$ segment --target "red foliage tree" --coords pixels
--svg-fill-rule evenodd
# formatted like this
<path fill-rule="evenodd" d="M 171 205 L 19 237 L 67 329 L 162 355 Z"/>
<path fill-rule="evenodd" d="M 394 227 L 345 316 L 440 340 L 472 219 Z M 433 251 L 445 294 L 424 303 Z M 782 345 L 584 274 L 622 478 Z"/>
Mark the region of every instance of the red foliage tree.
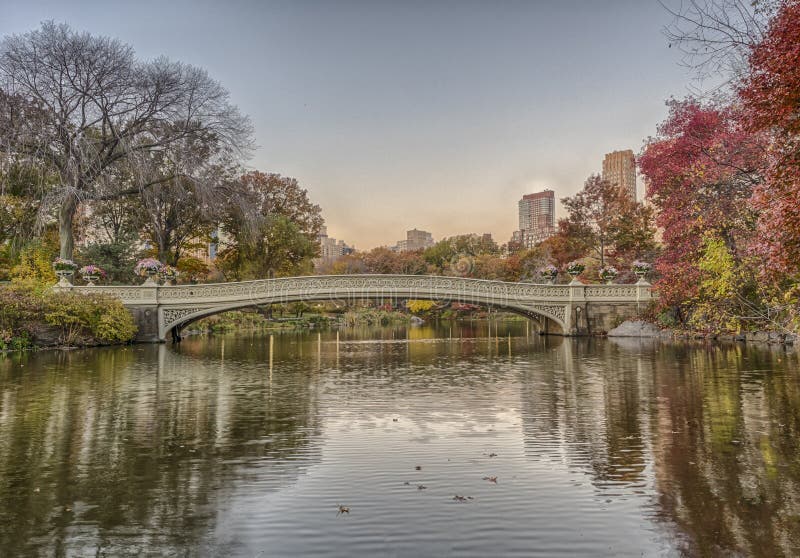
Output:
<path fill-rule="evenodd" d="M 741 86 L 739 93 L 744 105 L 745 122 L 753 132 L 766 132 L 769 138 L 768 163 L 764 184 L 756 189 L 752 200 L 755 208 L 760 211 L 757 249 L 765 255 L 768 263 L 767 269 L 777 275 L 800 274 L 800 0 L 788 0 L 782 7 L 771 23 L 764 39 L 753 49 L 750 59 L 750 73 Z"/>
<path fill-rule="evenodd" d="M 659 137 L 649 139 L 639 159 L 640 168 L 648 183 L 648 196 L 657 209 L 657 224 L 663 231 L 664 250 L 655 263 L 661 278 L 656 284 L 662 305 L 681 307 L 697 295 L 700 274 L 697 264 L 701 256 L 704 236 L 709 233 L 723 240 L 735 258 L 740 259 L 746 256 L 756 217 L 747 205 L 754 187 L 760 183 L 760 168 L 763 162 L 763 148 L 758 138 L 741 127 L 732 109 L 701 105 L 694 99 L 683 101 L 671 101 L 669 117 L 659 128 Z"/>

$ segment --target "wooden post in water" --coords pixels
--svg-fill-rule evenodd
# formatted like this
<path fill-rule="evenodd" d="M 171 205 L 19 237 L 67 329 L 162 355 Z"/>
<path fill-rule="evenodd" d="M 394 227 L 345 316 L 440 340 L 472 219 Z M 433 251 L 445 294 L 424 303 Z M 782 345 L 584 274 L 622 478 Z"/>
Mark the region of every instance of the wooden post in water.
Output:
<path fill-rule="evenodd" d="M 269 337 L 269 366 L 270 378 L 271 380 L 271 376 L 273 367 L 273 362 L 274 340 L 274 336 L 271 334 Z"/>
<path fill-rule="evenodd" d="M 509 332 L 508 335 L 508 353 L 510 358 L 512 352 L 511 350 L 512 344 L 511 336 L 511 332 Z"/>
<path fill-rule="evenodd" d="M 318 331 L 317 342 L 317 351 L 318 369 L 321 368 L 321 332 Z"/>

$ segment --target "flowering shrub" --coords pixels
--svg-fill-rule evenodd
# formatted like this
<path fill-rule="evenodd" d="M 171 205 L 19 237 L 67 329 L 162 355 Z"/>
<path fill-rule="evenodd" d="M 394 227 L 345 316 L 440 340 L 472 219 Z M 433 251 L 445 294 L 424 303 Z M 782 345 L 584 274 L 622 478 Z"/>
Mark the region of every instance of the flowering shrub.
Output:
<path fill-rule="evenodd" d="M 637 260 L 632 263 L 632 269 L 636 274 L 643 273 L 641 274 L 649 273 L 652 269 L 652 264 L 638 260 Z"/>
<path fill-rule="evenodd" d="M 66 259 L 58 257 L 53 262 L 53 268 L 57 271 L 75 271 L 78 267 L 76 263 L 70 259 Z"/>
<path fill-rule="evenodd" d="M 581 273 L 585 270 L 585 265 L 582 264 L 576 261 L 572 261 L 567 265 L 566 269 L 569 274 L 577 275 Z"/>
<path fill-rule="evenodd" d="M 146 258 L 138 261 L 134 269 L 135 273 L 140 276 L 144 276 L 156 274 L 160 272 L 163 266 L 161 262 L 153 258 Z"/>
<path fill-rule="evenodd" d="M 612 280 L 618 276 L 618 271 L 615 267 L 611 266 L 605 266 L 599 270 L 599 277 L 604 280 Z"/>
<path fill-rule="evenodd" d="M 540 270 L 540 276 L 546 278 L 555 278 L 558 273 L 558 269 L 553 265 L 551 264 L 546 266 Z"/>
<path fill-rule="evenodd" d="M 103 269 L 98 266 L 90 264 L 80 268 L 79 273 L 83 276 L 88 276 L 99 277 L 106 278 L 106 273 Z"/>

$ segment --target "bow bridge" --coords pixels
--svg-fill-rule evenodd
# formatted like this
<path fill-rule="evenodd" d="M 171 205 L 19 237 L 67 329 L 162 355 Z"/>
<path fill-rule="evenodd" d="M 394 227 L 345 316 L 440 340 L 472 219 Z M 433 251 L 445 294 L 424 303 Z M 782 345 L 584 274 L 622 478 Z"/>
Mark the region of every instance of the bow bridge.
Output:
<path fill-rule="evenodd" d="M 67 288 L 80 292 L 100 292 L 118 297 L 133 314 L 139 326 L 137 341 L 146 342 L 164 341 L 173 330 L 205 316 L 249 306 L 307 301 L 326 301 L 349 302 L 366 299 L 388 300 L 407 299 L 423 299 L 481 305 L 517 313 L 540 322 L 543 332 L 567 335 L 581 335 L 606 331 L 625 319 L 635 316 L 652 298 L 651 285 L 643 280 L 636 284 L 586 285 L 576 281 L 569 284 L 549 285 L 482 280 L 458 277 L 403 275 L 342 275 L 338 276 L 309 276 L 211 284 L 164 286 L 149 284 L 137 286 L 75 286 Z"/>

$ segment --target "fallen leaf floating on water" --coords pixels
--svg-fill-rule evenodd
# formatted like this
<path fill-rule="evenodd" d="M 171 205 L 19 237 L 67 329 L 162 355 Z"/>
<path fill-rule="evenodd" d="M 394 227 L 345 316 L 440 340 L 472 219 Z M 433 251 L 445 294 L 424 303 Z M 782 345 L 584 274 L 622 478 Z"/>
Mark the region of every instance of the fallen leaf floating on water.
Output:
<path fill-rule="evenodd" d="M 393 418 L 392 421 L 394 422 L 398 422 L 398 419 L 397 418 Z"/>
<path fill-rule="evenodd" d="M 350 508 L 345 506 L 339 505 L 337 515 L 345 514 L 349 514 L 350 512 Z"/>
<path fill-rule="evenodd" d="M 486 476 L 481 480 L 489 481 L 489 482 L 497 484 L 497 477 L 495 476 Z"/>
<path fill-rule="evenodd" d="M 466 502 L 474 499 L 470 496 L 466 496 L 456 495 L 453 498 L 454 501 L 461 502 Z"/>
<path fill-rule="evenodd" d="M 427 488 L 425 485 L 420 484 L 418 485 L 417 486 L 418 490 L 423 490 Z"/>
<path fill-rule="evenodd" d="M 419 469 L 420 471 L 422 467 L 418 465 L 416 467 L 415 465 L 415 470 L 419 471 Z"/>

